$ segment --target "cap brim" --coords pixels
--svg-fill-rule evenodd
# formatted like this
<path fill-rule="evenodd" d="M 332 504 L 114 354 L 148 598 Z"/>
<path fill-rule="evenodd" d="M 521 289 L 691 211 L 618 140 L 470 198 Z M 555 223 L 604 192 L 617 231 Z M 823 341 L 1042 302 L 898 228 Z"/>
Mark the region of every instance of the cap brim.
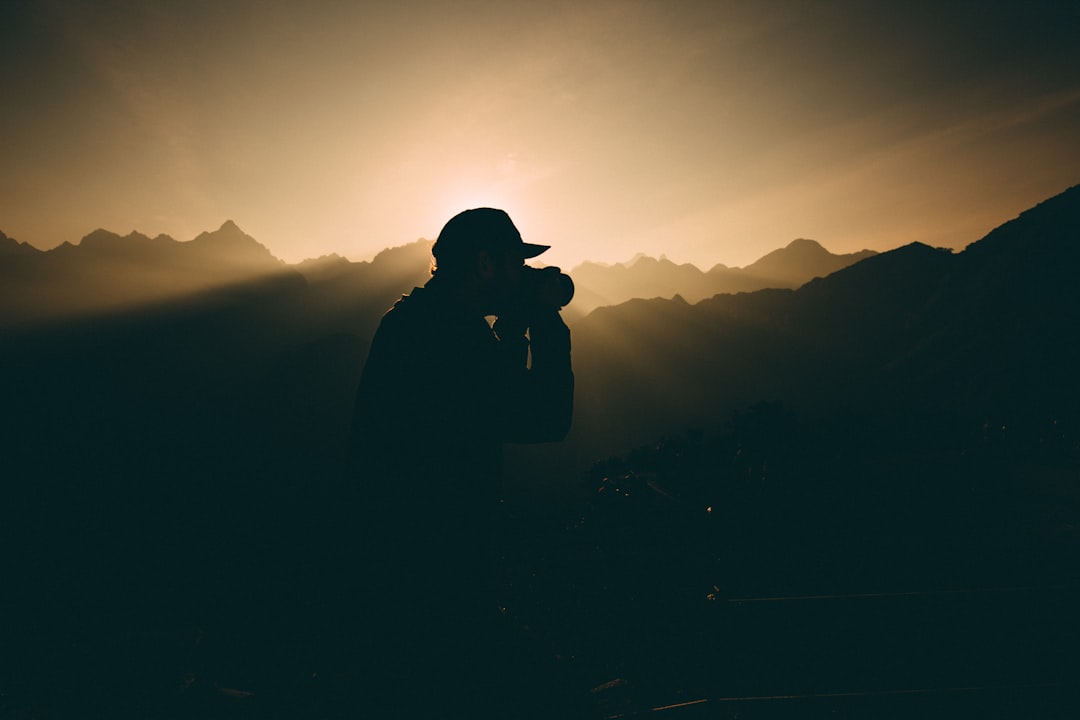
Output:
<path fill-rule="evenodd" d="M 541 254 L 550 248 L 551 246 L 526 243 L 522 243 L 521 247 L 523 260 L 535 257 Z"/>

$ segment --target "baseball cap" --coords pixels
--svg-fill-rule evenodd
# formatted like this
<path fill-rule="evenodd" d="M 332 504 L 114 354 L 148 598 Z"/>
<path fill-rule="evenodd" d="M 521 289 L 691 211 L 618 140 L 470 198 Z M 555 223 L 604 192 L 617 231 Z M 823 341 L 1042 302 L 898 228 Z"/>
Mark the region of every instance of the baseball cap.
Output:
<path fill-rule="evenodd" d="M 520 233 L 506 212 L 502 210 L 490 208 L 467 209 L 447 221 L 431 251 L 437 262 L 453 257 L 460 257 L 482 249 L 504 249 L 510 252 L 518 251 L 522 259 L 536 257 L 551 247 L 523 242 Z"/>

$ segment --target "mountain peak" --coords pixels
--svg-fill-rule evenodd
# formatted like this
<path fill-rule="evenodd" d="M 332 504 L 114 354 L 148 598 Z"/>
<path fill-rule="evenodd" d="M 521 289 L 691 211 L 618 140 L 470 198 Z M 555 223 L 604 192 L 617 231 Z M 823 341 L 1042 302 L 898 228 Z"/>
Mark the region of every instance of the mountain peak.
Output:
<path fill-rule="evenodd" d="M 769 253 L 744 269 L 754 275 L 797 285 L 805 281 L 807 277 L 823 277 L 864 258 L 874 253 L 867 251 L 844 255 L 833 254 L 815 240 L 804 238 L 797 238 L 783 248 Z"/>
<path fill-rule="evenodd" d="M 825 251 L 827 252 L 823 246 L 815 240 L 804 238 L 796 238 L 787 245 L 786 249 L 791 250 L 814 251 Z"/>
<path fill-rule="evenodd" d="M 205 231 L 199 234 L 195 239 L 195 241 L 203 240 L 207 238 L 249 238 L 236 223 L 230 219 L 225 221 L 217 230 L 211 231 Z"/>
<path fill-rule="evenodd" d="M 21 255 L 33 255 L 40 254 L 40 251 L 27 243 L 20 242 L 0 231 L 0 255 L 8 256 Z"/>
<path fill-rule="evenodd" d="M 120 238 L 118 234 L 101 228 L 97 228 L 86 235 L 82 238 L 79 244 L 83 246 L 88 244 L 93 245 L 98 243 L 114 241 Z"/>
<path fill-rule="evenodd" d="M 220 261 L 241 264 L 275 262 L 282 262 L 273 257 L 267 248 L 245 233 L 233 220 L 226 220 L 217 230 L 202 232 L 188 244 L 194 249 L 211 253 Z"/>
<path fill-rule="evenodd" d="M 162 245 L 176 242 L 165 235 L 160 235 L 153 239 L 142 233 L 134 231 L 122 236 L 114 232 L 99 228 L 93 231 L 82 238 L 78 245 L 81 255 L 90 254 L 119 258 L 141 256 L 155 252 Z"/>

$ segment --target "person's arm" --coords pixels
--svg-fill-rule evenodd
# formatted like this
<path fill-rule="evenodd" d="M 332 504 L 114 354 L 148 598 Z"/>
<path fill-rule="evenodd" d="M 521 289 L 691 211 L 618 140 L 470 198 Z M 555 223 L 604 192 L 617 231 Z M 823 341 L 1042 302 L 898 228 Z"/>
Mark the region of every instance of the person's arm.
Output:
<path fill-rule="evenodd" d="M 500 432 L 506 442 L 552 442 L 564 439 L 572 423 L 574 383 L 570 353 L 570 332 L 556 309 L 536 309 L 528 322 L 528 338 L 525 337 L 525 323 L 501 318 L 493 327 L 499 339 L 504 371 L 504 386 L 501 390 L 500 415 Z"/>

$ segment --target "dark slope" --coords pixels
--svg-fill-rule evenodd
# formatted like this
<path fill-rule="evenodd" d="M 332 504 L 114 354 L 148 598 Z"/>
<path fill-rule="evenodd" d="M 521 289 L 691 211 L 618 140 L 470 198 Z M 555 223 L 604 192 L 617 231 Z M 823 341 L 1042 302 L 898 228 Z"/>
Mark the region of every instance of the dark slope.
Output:
<path fill-rule="evenodd" d="M 1075 374 L 1078 346 L 1068 328 L 1075 328 L 1080 298 L 1071 277 L 1077 256 L 1080 188 L 1073 188 L 1012 220 L 960 254 L 915 244 L 869 258 L 792 291 L 779 290 L 717 296 L 694 305 L 678 301 L 636 301 L 596 311 L 575 325 L 575 350 L 581 396 L 579 425 L 584 437 L 604 436 L 615 444 L 631 436 L 636 443 L 693 424 L 725 421 L 732 409 L 756 401 L 781 399 L 801 410 L 821 414 L 843 408 L 951 413 L 973 420 L 1023 412 L 1029 422 L 1041 422 L 1038 416 L 1077 408 Z M 606 452 L 614 446 L 596 440 Z"/>

